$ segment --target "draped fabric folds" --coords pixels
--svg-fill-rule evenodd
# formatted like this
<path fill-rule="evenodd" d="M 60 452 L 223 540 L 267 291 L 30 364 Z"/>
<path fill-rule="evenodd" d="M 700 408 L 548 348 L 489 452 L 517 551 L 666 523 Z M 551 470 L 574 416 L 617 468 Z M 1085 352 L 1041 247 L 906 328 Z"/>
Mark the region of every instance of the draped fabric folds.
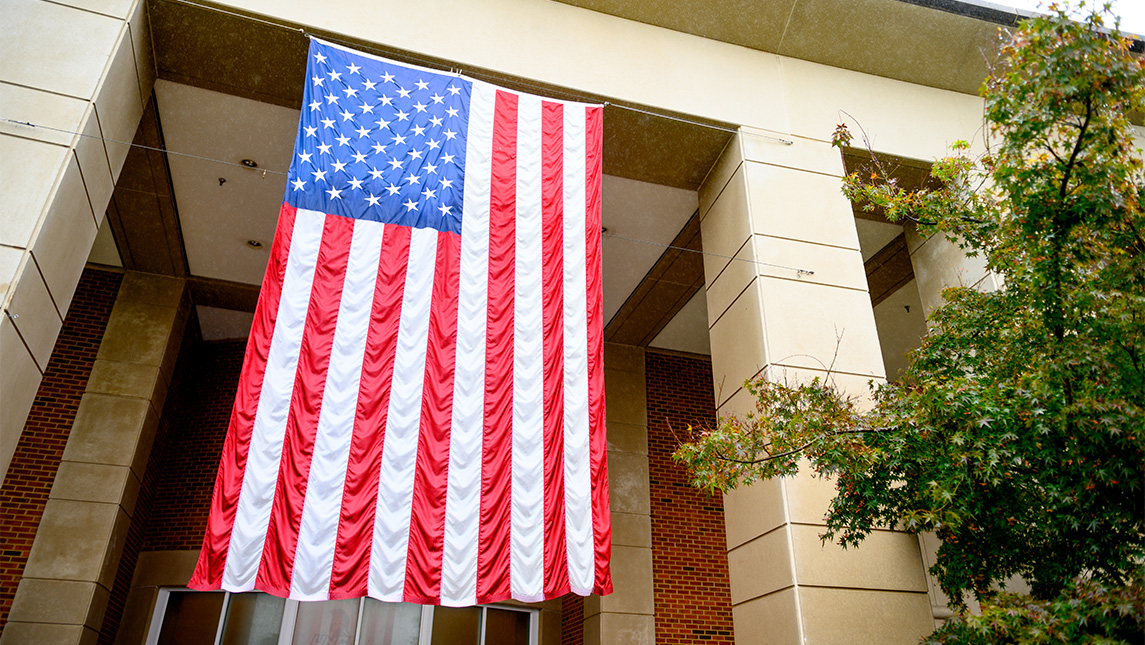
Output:
<path fill-rule="evenodd" d="M 516 93 L 460 76 L 409 67 L 313 39 L 310 49 L 304 103 L 283 205 L 251 331 L 200 556 L 190 588 L 261 591 L 305 601 L 371 596 L 380 600 L 463 606 L 513 598 L 524 601 L 611 592 L 610 535 L 604 413 L 600 234 L 602 107 Z"/>

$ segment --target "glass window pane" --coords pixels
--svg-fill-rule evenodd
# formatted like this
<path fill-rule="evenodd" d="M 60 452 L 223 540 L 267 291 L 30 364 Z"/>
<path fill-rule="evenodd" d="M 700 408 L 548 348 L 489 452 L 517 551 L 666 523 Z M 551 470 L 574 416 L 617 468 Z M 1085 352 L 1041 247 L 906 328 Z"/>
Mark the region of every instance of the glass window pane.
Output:
<path fill-rule="evenodd" d="M 466 607 L 462 608 L 444 607 L 436 607 L 433 614 L 432 629 L 432 645 L 478 645 L 481 611 L 481 607 Z"/>
<path fill-rule="evenodd" d="M 486 645 L 529 645 L 531 613 L 526 612 L 489 608 L 486 615 L 485 640 Z"/>
<path fill-rule="evenodd" d="M 359 603 L 358 598 L 316 602 L 299 602 L 293 638 L 294 645 L 349 645 L 354 642 L 354 634 L 356 627 Z"/>
<path fill-rule="evenodd" d="M 268 594 L 248 592 L 232 594 L 229 602 L 221 645 L 277 645 L 286 600 Z"/>
<path fill-rule="evenodd" d="M 417 645 L 419 641 L 420 623 L 422 607 L 407 603 L 386 603 L 370 598 L 364 598 L 365 606 L 363 610 L 362 624 L 357 645 Z"/>
<path fill-rule="evenodd" d="M 166 609 L 158 641 L 159 645 L 213 645 L 225 596 L 224 592 L 171 592 L 168 597 Z"/>

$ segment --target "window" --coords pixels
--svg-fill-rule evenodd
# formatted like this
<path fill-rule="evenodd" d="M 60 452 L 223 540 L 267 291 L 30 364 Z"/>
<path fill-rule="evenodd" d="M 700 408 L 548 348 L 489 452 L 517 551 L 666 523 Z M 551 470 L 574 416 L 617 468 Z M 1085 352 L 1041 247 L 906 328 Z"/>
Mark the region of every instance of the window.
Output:
<path fill-rule="evenodd" d="M 290 601 L 262 593 L 197 592 L 175 589 L 160 589 L 147 641 L 148 645 L 371 645 L 537 645 L 538 617 L 536 610 L 503 606 L 484 606 L 459 608 L 423 606 L 405 603 L 384 603 L 370 598 L 311 602 Z"/>

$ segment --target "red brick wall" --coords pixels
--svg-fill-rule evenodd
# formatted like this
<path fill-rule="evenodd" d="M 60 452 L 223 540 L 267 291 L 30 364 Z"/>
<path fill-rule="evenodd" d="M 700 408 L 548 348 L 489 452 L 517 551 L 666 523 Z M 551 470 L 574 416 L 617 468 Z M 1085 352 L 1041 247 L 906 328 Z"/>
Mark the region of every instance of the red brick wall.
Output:
<path fill-rule="evenodd" d="M 646 354 L 649 461 L 656 641 L 663 644 L 692 643 L 734 643 L 722 502 L 721 497 L 712 497 L 689 486 L 684 470 L 670 459 L 678 442 L 668 424 L 678 433 L 690 423 L 707 422 L 715 417 L 710 360 L 650 352 Z"/>
<path fill-rule="evenodd" d="M 35 536 L 56 472 L 120 285 L 122 274 L 88 268 L 82 274 L 8 471 L 0 490 L 0 632 L 6 623 L 13 599 Z"/>
<path fill-rule="evenodd" d="M 575 594 L 569 594 L 562 597 L 561 620 L 562 645 L 583 645 L 584 598 Z"/>
<path fill-rule="evenodd" d="M 160 472 L 155 497 L 142 547 L 142 551 L 196 549 L 201 547 L 220 456 L 234 399 L 246 341 L 204 343 L 196 348 L 189 363 L 181 393 L 182 402 L 176 415 L 164 414 L 171 427 L 171 436 L 166 459 Z"/>

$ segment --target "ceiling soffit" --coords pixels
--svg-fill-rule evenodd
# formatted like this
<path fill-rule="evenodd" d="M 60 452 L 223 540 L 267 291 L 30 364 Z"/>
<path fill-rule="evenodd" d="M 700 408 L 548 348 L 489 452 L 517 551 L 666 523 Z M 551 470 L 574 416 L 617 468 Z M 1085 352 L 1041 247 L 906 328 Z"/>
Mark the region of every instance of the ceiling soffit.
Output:
<path fill-rule="evenodd" d="M 913 267 L 904 234 L 900 233 L 897 237 L 879 251 L 864 264 L 872 307 L 877 306 L 908 283 L 914 279 Z"/>
<path fill-rule="evenodd" d="M 691 217 L 606 326 L 604 333 L 606 342 L 643 346 L 649 345 L 704 285 L 703 262 L 699 212 L 697 210 Z"/>
<path fill-rule="evenodd" d="M 167 155 L 162 151 L 165 147 L 156 101 L 152 95 L 145 109 L 107 208 L 107 222 L 115 241 L 122 264 L 126 269 L 184 277 L 188 276 L 188 268 L 169 170 Z"/>

